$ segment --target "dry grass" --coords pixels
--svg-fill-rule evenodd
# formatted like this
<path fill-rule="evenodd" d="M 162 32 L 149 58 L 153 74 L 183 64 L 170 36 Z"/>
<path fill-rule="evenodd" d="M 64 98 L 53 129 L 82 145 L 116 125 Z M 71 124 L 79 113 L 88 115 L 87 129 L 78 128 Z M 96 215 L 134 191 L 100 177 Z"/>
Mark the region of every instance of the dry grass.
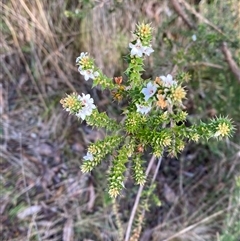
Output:
<path fill-rule="evenodd" d="M 130 33 L 138 21 L 143 20 L 151 21 L 157 32 L 158 27 L 173 11 L 167 1 L 121 1 L 94 1 L 95 5 L 83 19 L 66 18 L 64 14 L 65 10 L 84 9 L 84 2 L 62 0 L 53 1 L 41 0 L 32 1 L 22 0 L 6 0 L 1 2 L 1 56 L 2 69 L 0 77 L 2 81 L 0 92 L 1 119 L 1 206 L 0 211 L 3 240 L 39 240 L 43 241 L 104 240 L 117 240 L 118 233 L 110 201 L 105 191 L 106 185 L 104 174 L 105 166 L 89 175 L 83 175 L 79 170 L 80 159 L 89 143 L 103 137 L 104 134 L 100 131 L 90 129 L 62 111 L 58 102 L 65 92 L 92 92 L 102 110 L 109 99 L 105 92 L 93 91 L 79 75 L 75 65 L 75 59 L 81 51 L 88 51 L 93 55 L 99 67 L 110 76 L 118 74 L 124 67 L 121 57 L 126 53 L 126 46 L 130 38 Z M 221 229 L 223 214 L 210 218 L 213 214 L 226 209 L 229 194 L 226 190 L 231 190 L 232 178 L 239 167 L 239 145 L 228 142 L 230 155 L 226 156 L 223 152 L 218 153 L 219 160 L 215 160 L 216 156 L 204 147 L 189 146 L 180 161 L 167 159 L 157 180 L 158 196 L 164 205 L 160 208 L 152 207 L 152 212 L 147 215 L 145 232 L 151 230 L 154 241 L 167 240 L 213 240 Z M 134 197 L 130 189 L 120 203 L 120 216 L 125 227 Z M 147 64 L 150 76 L 153 72 L 154 62 L 152 58 Z M 161 69 L 170 71 L 173 64 L 168 64 Z M 176 17 L 174 24 L 182 25 L 182 20 Z M 168 239 L 182 230 L 187 231 L 174 238 Z M 195 223 L 200 223 L 189 230 L 185 229 Z M 169 189 L 174 198 L 169 198 Z M 164 58 L 164 50 L 159 55 Z M 170 38 L 177 37 L 167 33 Z M 155 46 L 163 44 L 155 42 Z"/>

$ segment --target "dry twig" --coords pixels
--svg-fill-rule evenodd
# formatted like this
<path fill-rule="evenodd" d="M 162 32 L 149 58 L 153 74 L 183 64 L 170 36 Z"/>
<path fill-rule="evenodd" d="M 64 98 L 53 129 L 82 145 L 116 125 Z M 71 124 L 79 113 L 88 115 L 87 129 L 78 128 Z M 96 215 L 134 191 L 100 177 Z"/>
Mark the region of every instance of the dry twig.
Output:
<path fill-rule="evenodd" d="M 206 24 L 212 28 L 216 31 L 224 36 L 228 39 L 230 38 L 220 29 L 218 27 L 212 23 L 207 19 L 195 10 L 195 8 L 194 8 L 188 3 L 184 0 L 176 0 L 183 4 L 186 9 L 197 17 L 198 19 Z"/>
<path fill-rule="evenodd" d="M 140 199 L 143 189 L 143 187 L 145 186 L 141 185 L 138 190 L 138 191 L 133 208 L 132 209 L 132 210 L 129 220 L 126 233 L 125 237 L 125 241 L 128 241 L 130 237 L 131 230 L 133 222 L 137 209 Z M 152 157 L 149 162 L 146 172 L 146 175 L 147 177 L 153 165 L 155 160 L 155 156 L 152 156 Z"/>
<path fill-rule="evenodd" d="M 171 0 L 171 3 L 174 9 L 179 16 L 180 16 L 190 29 L 194 29 L 196 28 L 194 24 L 190 21 L 187 15 L 182 8 L 179 3 L 178 0 Z"/>
<path fill-rule="evenodd" d="M 240 84 L 240 70 L 236 63 L 232 57 L 232 55 L 230 51 L 227 46 L 227 43 L 225 42 L 223 42 L 222 47 L 222 51 L 225 57 L 226 61 L 228 64 L 233 74 L 234 74 Z"/>

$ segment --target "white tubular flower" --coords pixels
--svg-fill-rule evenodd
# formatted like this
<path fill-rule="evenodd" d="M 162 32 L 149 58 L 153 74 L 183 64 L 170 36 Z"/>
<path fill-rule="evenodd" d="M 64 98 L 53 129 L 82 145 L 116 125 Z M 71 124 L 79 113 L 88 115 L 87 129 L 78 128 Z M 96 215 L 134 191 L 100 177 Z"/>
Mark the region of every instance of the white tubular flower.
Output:
<path fill-rule="evenodd" d="M 178 83 L 174 80 L 173 79 L 172 75 L 168 74 L 165 78 L 165 76 L 160 76 L 160 80 L 161 79 L 163 83 L 161 84 L 165 87 L 170 87 L 177 84 Z"/>
<path fill-rule="evenodd" d="M 151 110 L 151 106 L 146 106 L 138 104 L 136 104 L 137 109 L 137 113 L 138 112 L 142 114 L 146 114 Z"/>
<path fill-rule="evenodd" d="M 87 151 L 87 155 L 86 155 L 82 158 L 86 161 L 92 161 L 93 160 L 93 156 L 92 153 L 88 152 Z"/>
<path fill-rule="evenodd" d="M 85 80 L 88 81 L 90 79 L 95 79 L 95 77 L 99 76 L 99 73 L 97 71 L 93 72 L 93 69 L 83 70 L 81 66 L 78 68 L 78 72 L 79 71 L 81 75 L 83 75 Z"/>
<path fill-rule="evenodd" d="M 86 116 L 88 115 L 86 114 L 84 109 L 81 109 L 76 115 L 77 117 L 83 119 L 81 120 L 85 120 Z"/>
<path fill-rule="evenodd" d="M 157 85 L 152 83 L 153 82 L 149 82 L 147 85 L 147 87 L 142 89 L 141 93 L 143 93 L 145 97 L 145 101 L 146 101 L 156 93 L 157 89 Z"/>
<path fill-rule="evenodd" d="M 131 55 L 133 56 L 135 55 L 139 57 L 142 57 L 144 52 L 144 47 L 143 47 L 141 42 L 140 39 L 137 39 L 137 41 L 135 45 L 131 43 L 129 43 L 129 48 L 131 48 Z"/>
<path fill-rule="evenodd" d="M 92 113 L 93 109 L 92 109 L 87 106 L 83 107 L 76 115 L 78 117 L 82 119 L 83 120 L 85 120 L 86 116 L 90 116 Z"/>
<path fill-rule="evenodd" d="M 197 40 L 197 36 L 195 35 L 196 34 L 192 35 L 192 40 L 195 41 Z"/>
<path fill-rule="evenodd" d="M 150 54 L 154 52 L 154 51 L 151 46 L 151 44 L 148 48 L 148 46 L 144 46 L 143 49 L 145 50 L 142 52 L 148 56 L 150 56 Z"/>
<path fill-rule="evenodd" d="M 93 109 L 97 108 L 96 107 L 93 103 L 94 102 L 92 98 L 91 98 L 89 94 L 85 95 L 83 92 L 82 96 L 82 98 L 79 94 L 78 99 L 79 100 L 81 101 L 83 106 L 81 110 L 76 114 L 76 116 L 81 118 L 81 119 L 85 120 L 86 116 L 90 116 L 92 113 Z"/>
<path fill-rule="evenodd" d="M 85 106 L 86 104 L 87 103 L 93 103 L 93 99 L 91 98 L 90 94 L 86 94 L 86 96 L 83 92 L 81 97 L 81 95 L 78 95 L 78 100 L 81 101 Z"/>
<path fill-rule="evenodd" d="M 76 58 L 76 63 L 80 63 L 79 62 L 82 58 L 87 56 L 89 54 L 87 52 L 83 53 L 85 52 L 82 52 L 79 57 Z"/>
<path fill-rule="evenodd" d="M 95 109 L 97 107 L 93 104 L 94 102 L 95 101 L 91 98 L 90 94 L 84 95 L 86 94 L 82 93 L 82 97 L 80 96 L 78 96 L 78 98 L 82 103 L 84 107 L 87 107 L 91 109 Z"/>

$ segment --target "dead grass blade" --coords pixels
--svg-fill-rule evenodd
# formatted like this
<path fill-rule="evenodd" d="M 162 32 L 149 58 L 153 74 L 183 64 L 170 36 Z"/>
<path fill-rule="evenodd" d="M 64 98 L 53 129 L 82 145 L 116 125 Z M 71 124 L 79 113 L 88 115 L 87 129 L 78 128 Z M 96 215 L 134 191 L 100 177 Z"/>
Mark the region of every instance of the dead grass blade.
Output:
<path fill-rule="evenodd" d="M 186 228 L 185 228 L 171 236 L 161 241 L 170 241 L 177 237 L 182 235 L 201 225 L 210 221 L 210 220 L 215 218 L 221 215 L 227 211 L 231 211 L 229 210 L 234 209 L 236 208 L 237 210 L 240 206 L 240 204 L 236 206 L 231 206 L 225 209 L 215 213 L 209 216 L 194 224 L 189 226 Z"/>
<path fill-rule="evenodd" d="M 63 241 L 72 241 L 74 240 L 73 231 L 73 221 L 70 217 L 69 220 L 68 218 L 64 225 L 63 232 Z"/>

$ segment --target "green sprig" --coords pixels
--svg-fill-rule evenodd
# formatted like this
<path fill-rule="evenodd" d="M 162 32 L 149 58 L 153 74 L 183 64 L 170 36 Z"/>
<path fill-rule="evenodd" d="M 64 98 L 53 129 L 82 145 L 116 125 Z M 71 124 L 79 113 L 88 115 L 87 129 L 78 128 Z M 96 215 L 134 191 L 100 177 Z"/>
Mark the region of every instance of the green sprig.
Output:
<path fill-rule="evenodd" d="M 109 136 L 102 140 L 95 142 L 97 143 L 91 144 L 88 148 L 88 152 L 92 154 L 93 156 L 93 160 L 90 160 L 84 161 L 81 167 L 82 172 L 87 173 L 85 172 L 90 172 L 95 166 L 99 165 L 105 156 L 109 154 L 113 151 L 120 145 L 123 138 L 124 137 L 116 136 Z"/>

